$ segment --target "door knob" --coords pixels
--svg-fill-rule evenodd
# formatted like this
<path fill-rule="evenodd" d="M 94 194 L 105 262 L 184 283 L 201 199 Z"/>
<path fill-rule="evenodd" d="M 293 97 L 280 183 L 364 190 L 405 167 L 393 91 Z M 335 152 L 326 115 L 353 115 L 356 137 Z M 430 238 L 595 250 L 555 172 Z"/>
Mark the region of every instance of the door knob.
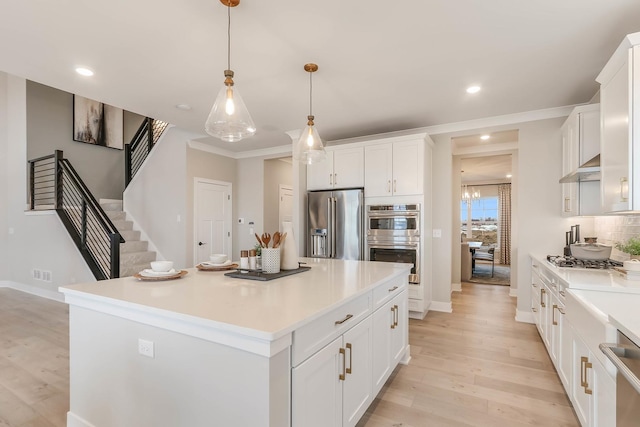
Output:
<path fill-rule="evenodd" d="M 198 245 L 201 246 L 206 244 L 207 243 L 199 242 Z"/>

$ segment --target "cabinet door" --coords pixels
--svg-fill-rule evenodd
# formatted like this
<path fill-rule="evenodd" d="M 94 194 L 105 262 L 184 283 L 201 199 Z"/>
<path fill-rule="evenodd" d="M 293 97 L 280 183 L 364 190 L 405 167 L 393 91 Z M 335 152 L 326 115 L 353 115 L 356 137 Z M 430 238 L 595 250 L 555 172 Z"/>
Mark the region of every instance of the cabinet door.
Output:
<path fill-rule="evenodd" d="M 380 196 L 388 196 L 392 195 L 392 186 L 393 148 L 392 144 L 374 144 L 376 145 L 366 146 L 364 150 L 365 162 L 365 197 Z"/>
<path fill-rule="evenodd" d="M 393 144 L 393 171 L 392 190 L 394 195 L 414 195 L 423 193 L 423 189 L 424 173 L 423 169 L 424 159 L 424 143 L 418 139 L 414 141 L 407 141 L 397 142 Z"/>
<path fill-rule="evenodd" d="M 595 357 L 591 357 L 593 364 L 593 387 L 594 391 L 593 402 L 593 427 L 599 427 L 616 426 L 616 384 L 614 379 L 608 375 L 604 367 Z"/>
<path fill-rule="evenodd" d="M 629 171 L 629 159 L 630 141 L 629 137 L 630 115 L 629 72 L 628 68 L 629 64 L 625 63 L 617 72 L 611 80 L 601 86 L 601 187 L 604 212 L 612 212 L 631 209 L 629 201 L 630 178 Z"/>
<path fill-rule="evenodd" d="M 393 370 L 403 357 L 408 343 L 408 312 L 406 290 L 392 300 L 395 311 L 395 319 L 394 323 L 395 327 L 391 329 L 391 366 Z"/>
<path fill-rule="evenodd" d="M 557 371 L 559 364 L 560 343 L 561 337 L 560 318 L 559 308 L 562 309 L 558 297 L 554 294 L 549 294 L 549 305 L 548 310 L 550 318 L 549 321 L 549 354 Z"/>
<path fill-rule="evenodd" d="M 375 311 L 372 317 L 373 329 L 372 348 L 373 396 L 377 395 L 391 373 L 392 368 L 391 357 L 391 332 L 394 327 L 395 315 L 394 300 L 391 300 Z"/>
<path fill-rule="evenodd" d="M 368 317 L 343 335 L 345 354 L 346 378 L 343 382 L 343 427 L 349 427 L 355 426 L 373 400 L 372 375 L 372 324 L 371 317 Z M 297 424 L 293 425 L 307 426 L 307 424 Z"/>
<path fill-rule="evenodd" d="M 333 153 L 333 184 L 334 188 L 351 188 L 364 186 L 364 150 L 361 146 L 355 148 L 339 149 L 335 149 Z"/>
<path fill-rule="evenodd" d="M 321 162 L 307 165 L 307 190 L 321 190 L 333 188 L 333 172 L 334 152 L 330 150 L 326 151 L 327 156 L 325 160 Z"/>
<path fill-rule="evenodd" d="M 343 381 L 338 378 L 343 371 L 343 357 L 340 351 L 342 344 L 342 337 L 335 340 L 304 362 L 292 370 L 292 426 L 300 426 L 319 427 L 342 426 Z"/>
<path fill-rule="evenodd" d="M 542 338 L 542 333 L 540 318 L 540 299 L 539 295 L 540 291 L 540 280 L 534 275 L 532 276 L 531 297 L 531 308 L 534 322 Z"/>
<path fill-rule="evenodd" d="M 572 347 L 572 382 L 571 390 L 573 397 L 574 408 L 577 416 L 582 426 L 591 426 L 590 410 L 591 400 L 591 394 L 589 394 L 592 384 L 591 380 L 592 374 L 592 369 L 588 369 L 589 358 L 590 354 L 589 350 L 576 333 L 574 333 L 572 339 L 573 346 Z M 585 386 L 588 384 L 590 387 Z"/>
<path fill-rule="evenodd" d="M 570 399 L 572 398 L 571 389 L 572 361 L 572 348 L 573 332 L 569 323 L 565 321 L 564 305 L 560 305 L 556 314 L 556 318 L 558 323 L 558 328 L 560 332 L 557 338 L 559 342 L 558 357 L 558 362 L 556 366 L 557 371 L 560 378 Z"/>
<path fill-rule="evenodd" d="M 578 147 L 578 114 L 572 114 L 565 123 L 562 130 L 563 165 L 562 172 L 563 176 L 568 174 L 578 167 L 577 155 Z M 578 183 L 564 183 L 562 186 L 562 192 L 563 196 L 562 201 L 562 216 L 575 216 L 579 214 L 578 209 Z"/>

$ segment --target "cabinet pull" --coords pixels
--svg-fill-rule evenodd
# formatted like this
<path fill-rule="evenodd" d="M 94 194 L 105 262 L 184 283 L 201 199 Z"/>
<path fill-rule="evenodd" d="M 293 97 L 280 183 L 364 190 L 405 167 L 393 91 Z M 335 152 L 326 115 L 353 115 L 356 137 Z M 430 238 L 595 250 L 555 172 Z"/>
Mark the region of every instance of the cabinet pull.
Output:
<path fill-rule="evenodd" d="M 584 388 L 585 394 L 591 395 L 593 393 L 592 389 L 589 388 L 589 385 L 587 379 L 587 370 L 592 368 L 592 363 L 588 362 L 588 358 L 584 358 L 586 359 L 584 366 L 585 366 L 584 372 L 584 383 L 585 381 Z"/>
<path fill-rule="evenodd" d="M 539 311 L 535 308 L 533 307 L 532 307 L 532 311 L 535 312 Z"/>
<path fill-rule="evenodd" d="M 392 181 L 388 180 L 388 193 L 392 192 L 391 191 L 391 182 Z"/>
<path fill-rule="evenodd" d="M 341 320 L 335 321 L 335 325 L 339 325 L 344 323 L 353 317 L 353 315 L 351 314 L 347 314 L 345 318 Z"/>
<path fill-rule="evenodd" d="M 391 288 L 387 290 L 390 292 L 392 292 L 396 290 L 397 288 L 398 290 L 398 286 L 394 286 Z"/>
<path fill-rule="evenodd" d="M 565 292 L 563 291 L 559 291 L 559 294 L 563 297 L 565 297 Z M 564 312 L 563 313 L 564 315 Z"/>
<path fill-rule="evenodd" d="M 546 292 L 546 290 L 545 289 L 541 289 L 540 292 L 540 303 L 541 307 L 546 307 L 546 303 L 544 301 L 544 295 Z"/>
<path fill-rule="evenodd" d="M 397 192 L 397 183 L 395 179 L 393 181 L 393 191 L 394 193 Z"/>
<path fill-rule="evenodd" d="M 391 309 L 392 317 L 392 321 L 390 327 L 391 329 L 395 329 L 395 314 L 396 306 L 392 306 Z"/>
<path fill-rule="evenodd" d="M 333 185 L 332 179 L 332 175 L 330 172 L 329 177 L 329 185 Z"/>
<path fill-rule="evenodd" d="M 585 378 L 586 374 L 586 370 L 585 365 L 589 358 L 582 356 L 580 360 L 581 361 L 580 372 L 581 377 L 580 378 L 580 386 L 585 388 L 586 390 L 586 383 L 587 385 Z"/>
<path fill-rule="evenodd" d="M 537 269 L 538 267 L 538 265 L 537 264 L 533 264 L 532 267 L 533 268 Z"/>
<path fill-rule="evenodd" d="M 342 372 L 343 373 L 339 374 L 339 380 L 340 380 L 344 381 L 346 377 L 346 361 L 345 350 L 344 348 L 340 348 L 339 350 L 339 354 L 342 355 L 342 363 L 343 361 L 342 368 Z"/>
<path fill-rule="evenodd" d="M 394 328 L 398 326 L 399 310 L 399 309 L 398 305 L 394 305 L 395 310 L 394 313 Z"/>
<path fill-rule="evenodd" d="M 537 285 L 534 283 L 532 283 L 532 286 L 535 288 L 537 288 Z"/>
<path fill-rule="evenodd" d="M 337 185 L 337 173 L 334 173 L 333 176 L 333 184 L 336 185 Z"/>
<path fill-rule="evenodd" d="M 570 199 L 569 197 L 565 197 L 564 202 L 564 212 L 570 212 Z"/>
<path fill-rule="evenodd" d="M 558 307 L 556 304 L 553 304 L 552 309 L 552 325 L 557 326 L 558 324 L 555 318 L 555 310 L 559 308 Z"/>
<path fill-rule="evenodd" d="M 558 310 L 563 316 L 565 313 L 565 312 L 563 308 L 559 307 L 558 306 Z"/>
<path fill-rule="evenodd" d="M 620 179 L 620 196 L 621 202 L 627 202 L 628 200 L 628 190 L 629 188 L 628 183 L 628 179 L 627 177 L 623 177 L 621 178 Z"/>
<path fill-rule="evenodd" d="M 352 372 L 352 344 L 347 342 L 346 347 L 349 351 L 349 368 L 346 368 L 346 374 L 351 374 Z M 345 358 L 346 360 L 346 355 Z M 345 365 L 346 367 L 346 362 Z"/>

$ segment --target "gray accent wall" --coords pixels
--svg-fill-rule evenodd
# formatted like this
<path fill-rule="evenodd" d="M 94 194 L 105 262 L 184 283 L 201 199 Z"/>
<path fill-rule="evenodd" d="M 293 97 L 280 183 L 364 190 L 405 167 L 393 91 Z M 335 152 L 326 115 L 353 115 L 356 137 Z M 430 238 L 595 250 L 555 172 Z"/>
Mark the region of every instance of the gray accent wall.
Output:
<path fill-rule="evenodd" d="M 27 159 L 32 159 L 51 154 L 56 150 L 63 150 L 65 158 L 69 160 L 96 199 L 104 198 L 113 199 L 121 199 L 124 188 L 124 150 L 120 150 L 73 141 L 73 94 L 27 80 Z M 129 143 L 145 117 L 131 112 L 124 111 L 124 143 Z"/>
<path fill-rule="evenodd" d="M 279 222 L 279 189 L 281 184 L 293 187 L 293 173 L 291 160 L 289 157 L 289 162 L 279 159 L 266 159 L 264 162 L 264 231 L 268 232 L 272 234 L 277 230 L 282 231 L 282 226 Z"/>

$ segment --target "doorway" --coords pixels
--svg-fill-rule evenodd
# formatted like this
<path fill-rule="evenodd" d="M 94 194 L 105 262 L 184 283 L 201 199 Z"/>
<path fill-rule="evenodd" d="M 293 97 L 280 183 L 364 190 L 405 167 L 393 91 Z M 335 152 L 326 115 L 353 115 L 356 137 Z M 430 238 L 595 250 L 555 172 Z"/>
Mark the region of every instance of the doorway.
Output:
<path fill-rule="evenodd" d="M 293 186 L 285 185 L 279 184 L 279 225 L 282 225 L 283 222 L 293 222 Z"/>
<path fill-rule="evenodd" d="M 209 259 L 209 255 L 215 253 L 227 254 L 230 260 L 232 257 L 232 238 L 231 234 L 232 214 L 232 184 L 228 182 L 217 181 L 200 178 L 195 178 L 194 217 L 194 263 L 198 264 Z"/>

